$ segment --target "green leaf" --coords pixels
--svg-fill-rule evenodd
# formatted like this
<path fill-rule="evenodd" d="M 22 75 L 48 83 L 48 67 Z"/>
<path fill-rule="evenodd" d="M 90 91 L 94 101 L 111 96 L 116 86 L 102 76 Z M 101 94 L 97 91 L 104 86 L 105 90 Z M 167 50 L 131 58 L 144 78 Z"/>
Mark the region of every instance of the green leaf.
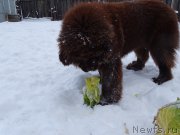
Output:
<path fill-rule="evenodd" d="M 84 104 L 90 105 L 90 102 L 86 94 L 84 94 L 83 98 L 84 96 Z"/>
<path fill-rule="evenodd" d="M 165 132 L 165 134 L 163 135 L 180 135 L 180 102 L 178 101 L 173 103 L 172 103 L 165 106 L 160 109 L 159 110 L 157 115 L 155 119 L 155 124 L 158 125 L 159 129 L 163 129 Z M 160 133 L 156 133 L 156 135 L 160 135 Z"/>
<path fill-rule="evenodd" d="M 86 87 L 83 97 L 84 95 L 84 103 L 91 107 L 95 107 L 93 106 L 97 104 L 100 102 L 100 94 L 99 85 L 100 79 L 101 78 L 97 77 L 93 76 L 95 77 L 86 78 L 85 83 L 86 81 Z"/>

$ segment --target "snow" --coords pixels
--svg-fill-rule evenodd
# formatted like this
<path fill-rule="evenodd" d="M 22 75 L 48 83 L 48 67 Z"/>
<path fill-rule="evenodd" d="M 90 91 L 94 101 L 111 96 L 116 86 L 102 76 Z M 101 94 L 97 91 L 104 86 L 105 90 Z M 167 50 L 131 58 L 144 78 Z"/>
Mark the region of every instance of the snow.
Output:
<path fill-rule="evenodd" d="M 123 97 L 119 103 L 113 105 L 103 106 L 98 105 L 93 109 L 83 105 L 82 90 L 85 84 L 84 79 L 87 77 L 97 74 L 97 72 L 84 73 L 79 69 L 72 66 L 65 67 L 59 62 L 58 55 L 57 39 L 61 26 L 61 22 L 57 21 L 51 21 L 47 19 L 28 19 L 21 22 L 13 23 L 5 22 L 0 24 L 0 135 L 129 135 L 153 135 L 154 133 L 153 119 L 157 112 L 158 108 L 168 103 L 175 101 L 177 97 L 180 97 L 180 53 L 178 50 L 176 68 L 173 69 L 174 79 L 159 86 L 153 83 L 151 78 L 158 75 L 158 70 L 151 58 L 148 62 L 143 70 L 137 72 L 126 70 L 125 66 L 135 58 L 133 53 L 123 59 Z"/>

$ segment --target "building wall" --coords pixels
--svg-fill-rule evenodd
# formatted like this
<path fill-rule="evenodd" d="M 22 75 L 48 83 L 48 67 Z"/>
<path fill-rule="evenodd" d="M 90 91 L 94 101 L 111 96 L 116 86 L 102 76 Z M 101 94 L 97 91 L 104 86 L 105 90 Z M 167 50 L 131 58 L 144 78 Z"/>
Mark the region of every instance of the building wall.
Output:
<path fill-rule="evenodd" d="M 0 0 L 0 22 L 6 21 L 6 18 L 7 14 L 16 14 L 16 11 L 15 0 Z"/>
<path fill-rule="evenodd" d="M 4 11 L 3 0 L 0 0 L 0 22 L 5 20 Z"/>

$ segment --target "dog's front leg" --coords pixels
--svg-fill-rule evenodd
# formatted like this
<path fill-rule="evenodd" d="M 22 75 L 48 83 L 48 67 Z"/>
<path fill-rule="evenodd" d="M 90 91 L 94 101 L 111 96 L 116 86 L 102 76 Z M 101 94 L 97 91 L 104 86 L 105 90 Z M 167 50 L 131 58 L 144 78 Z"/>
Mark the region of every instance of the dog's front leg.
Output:
<path fill-rule="evenodd" d="M 99 70 L 101 78 L 102 86 L 102 93 L 101 100 L 100 104 L 104 105 L 109 104 L 116 103 L 120 100 L 122 93 L 122 68 L 121 61 L 120 59 L 116 59 L 111 62 L 103 65 L 102 66 Z"/>

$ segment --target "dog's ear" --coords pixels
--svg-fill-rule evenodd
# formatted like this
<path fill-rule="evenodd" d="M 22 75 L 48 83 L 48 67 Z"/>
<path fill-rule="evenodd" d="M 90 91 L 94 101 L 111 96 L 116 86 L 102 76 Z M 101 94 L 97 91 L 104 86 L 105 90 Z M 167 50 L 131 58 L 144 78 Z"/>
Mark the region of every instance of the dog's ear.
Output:
<path fill-rule="evenodd" d="M 61 51 L 59 54 L 59 60 L 65 65 L 69 65 L 65 57 Z"/>
<path fill-rule="evenodd" d="M 71 64 L 71 63 L 68 56 L 68 51 L 69 51 L 66 47 L 66 46 L 62 44 L 58 46 L 60 47 L 59 55 L 59 59 L 64 65 L 68 65 Z"/>

